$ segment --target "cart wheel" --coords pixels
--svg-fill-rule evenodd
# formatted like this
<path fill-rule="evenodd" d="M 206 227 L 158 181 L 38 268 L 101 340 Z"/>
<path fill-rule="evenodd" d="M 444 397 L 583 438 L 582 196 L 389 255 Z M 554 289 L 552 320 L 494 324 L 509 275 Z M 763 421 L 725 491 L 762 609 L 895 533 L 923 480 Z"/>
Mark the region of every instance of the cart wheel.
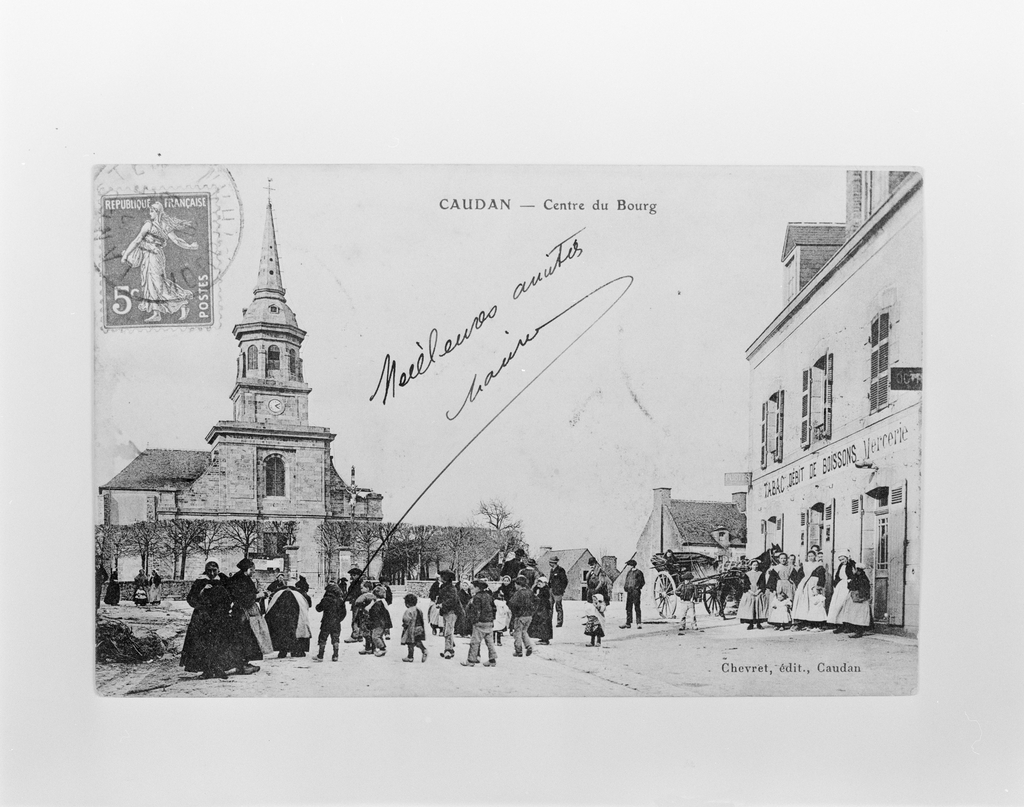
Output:
<path fill-rule="evenodd" d="M 677 605 L 677 600 L 673 578 L 665 572 L 659 572 L 654 582 L 653 595 L 654 601 L 659 613 L 662 618 L 670 619 L 674 617 Z"/>
<path fill-rule="evenodd" d="M 718 614 L 720 610 L 717 587 L 710 587 L 705 590 L 703 599 L 705 608 L 708 614 L 713 616 Z"/>

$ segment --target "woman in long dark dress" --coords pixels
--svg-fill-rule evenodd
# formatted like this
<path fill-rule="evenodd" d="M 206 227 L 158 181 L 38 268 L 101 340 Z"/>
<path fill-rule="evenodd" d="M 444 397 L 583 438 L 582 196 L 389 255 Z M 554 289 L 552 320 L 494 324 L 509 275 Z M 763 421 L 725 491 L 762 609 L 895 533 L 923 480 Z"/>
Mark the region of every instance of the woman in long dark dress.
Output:
<path fill-rule="evenodd" d="M 105 604 L 113 606 L 118 605 L 121 597 L 120 586 L 118 579 L 118 573 L 115 568 L 111 573 L 103 600 Z"/>
<path fill-rule="evenodd" d="M 258 604 L 260 597 L 256 584 L 252 578 L 255 563 L 245 558 L 237 564 L 238 571 L 229 579 L 228 586 L 232 600 L 232 618 L 234 623 L 239 650 L 244 661 L 261 660 L 264 652 L 271 652 L 272 646 L 269 631 Z M 256 667 L 253 671 L 260 669 Z"/>
<path fill-rule="evenodd" d="M 537 606 L 527 632 L 530 637 L 538 640 L 539 644 L 548 645 L 553 637 L 553 618 L 554 598 L 545 576 L 540 575 L 533 589 L 537 602 Z"/>
<path fill-rule="evenodd" d="M 201 678 L 227 678 L 227 670 L 246 666 L 239 653 L 237 638 L 231 618 L 231 597 L 226 578 L 219 574 L 219 565 L 212 561 L 207 563 L 203 575 L 194 582 L 186 599 L 188 603 L 194 609 L 183 644 L 180 664 L 188 672 L 202 672 Z"/>
<path fill-rule="evenodd" d="M 278 658 L 285 658 L 290 652 L 293 657 L 303 657 L 309 652 L 311 633 L 308 617 L 308 611 L 312 604 L 311 598 L 298 587 L 305 582 L 303 577 L 298 583 L 275 592 L 267 607 L 266 619 L 274 650 L 278 652 Z"/>

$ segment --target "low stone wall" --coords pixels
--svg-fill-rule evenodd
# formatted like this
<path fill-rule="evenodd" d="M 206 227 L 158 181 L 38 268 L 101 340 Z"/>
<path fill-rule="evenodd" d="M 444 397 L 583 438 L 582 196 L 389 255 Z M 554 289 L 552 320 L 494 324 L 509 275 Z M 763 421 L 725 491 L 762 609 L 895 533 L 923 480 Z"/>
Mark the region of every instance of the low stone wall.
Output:
<path fill-rule="evenodd" d="M 185 599 L 193 581 L 189 580 L 184 581 L 178 580 L 166 580 L 161 583 L 160 594 L 162 600 L 181 600 Z M 135 582 L 130 581 L 119 581 L 120 591 L 120 602 L 131 601 L 135 590 Z M 103 584 L 101 599 L 105 598 L 109 584 Z"/>

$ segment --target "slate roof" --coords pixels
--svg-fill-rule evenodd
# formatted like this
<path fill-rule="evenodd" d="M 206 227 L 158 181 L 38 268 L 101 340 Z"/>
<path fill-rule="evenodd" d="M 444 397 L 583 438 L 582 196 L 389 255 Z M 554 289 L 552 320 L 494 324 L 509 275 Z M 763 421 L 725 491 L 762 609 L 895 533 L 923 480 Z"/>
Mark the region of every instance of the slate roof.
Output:
<path fill-rule="evenodd" d="M 724 528 L 729 531 L 730 536 L 742 536 L 745 542 L 746 534 L 746 520 L 744 514 L 740 512 L 732 502 L 680 500 L 672 499 L 669 504 L 668 509 L 683 539 L 683 545 L 704 545 L 718 547 L 719 545 L 711 535 L 717 528 Z"/>
<path fill-rule="evenodd" d="M 845 223 L 812 223 L 792 222 L 787 225 L 781 260 L 785 260 L 796 246 L 808 246 L 821 245 L 834 246 L 837 250 L 846 240 Z"/>
<path fill-rule="evenodd" d="M 542 570 L 546 570 L 552 556 L 559 556 L 559 565 L 567 570 L 571 568 L 580 560 L 583 555 L 589 551 L 587 548 L 577 548 L 573 549 L 557 549 L 548 551 L 538 559 L 538 568 Z"/>
<path fill-rule="evenodd" d="M 144 490 L 153 490 L 167 488 L 182 490 L 187 489 L 206 469 L 211 455 L 206 451 L 147 449 L 134 459 L 119 473 L 99 489 Z"/>

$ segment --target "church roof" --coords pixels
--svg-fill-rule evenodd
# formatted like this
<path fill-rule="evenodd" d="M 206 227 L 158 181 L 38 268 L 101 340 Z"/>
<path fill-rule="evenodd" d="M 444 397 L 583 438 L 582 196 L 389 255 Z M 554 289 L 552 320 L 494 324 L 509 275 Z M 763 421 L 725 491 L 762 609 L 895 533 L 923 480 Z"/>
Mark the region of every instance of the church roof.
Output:
<path fill-rule="evenodd" d="M 179 490 L 187 489 L 205 470 L 209 462 L 210 455 L 207 451 L 147 449 L 134 459 L 118 474 L 99 489 L 142 490 L 154 490 L 172 488 Z"/>
<path fill-rule="evenodd" d="M 681 500 L 671 499 L 668 508 L 685 545 L 698 545 L 719 546 L 712 534 L 716 529 L 725 528 L 729 533 L 731 538 L 735 536 L 746 539 L 746 520 L 744 514 L 740 512 L 732 502 Z"/>

